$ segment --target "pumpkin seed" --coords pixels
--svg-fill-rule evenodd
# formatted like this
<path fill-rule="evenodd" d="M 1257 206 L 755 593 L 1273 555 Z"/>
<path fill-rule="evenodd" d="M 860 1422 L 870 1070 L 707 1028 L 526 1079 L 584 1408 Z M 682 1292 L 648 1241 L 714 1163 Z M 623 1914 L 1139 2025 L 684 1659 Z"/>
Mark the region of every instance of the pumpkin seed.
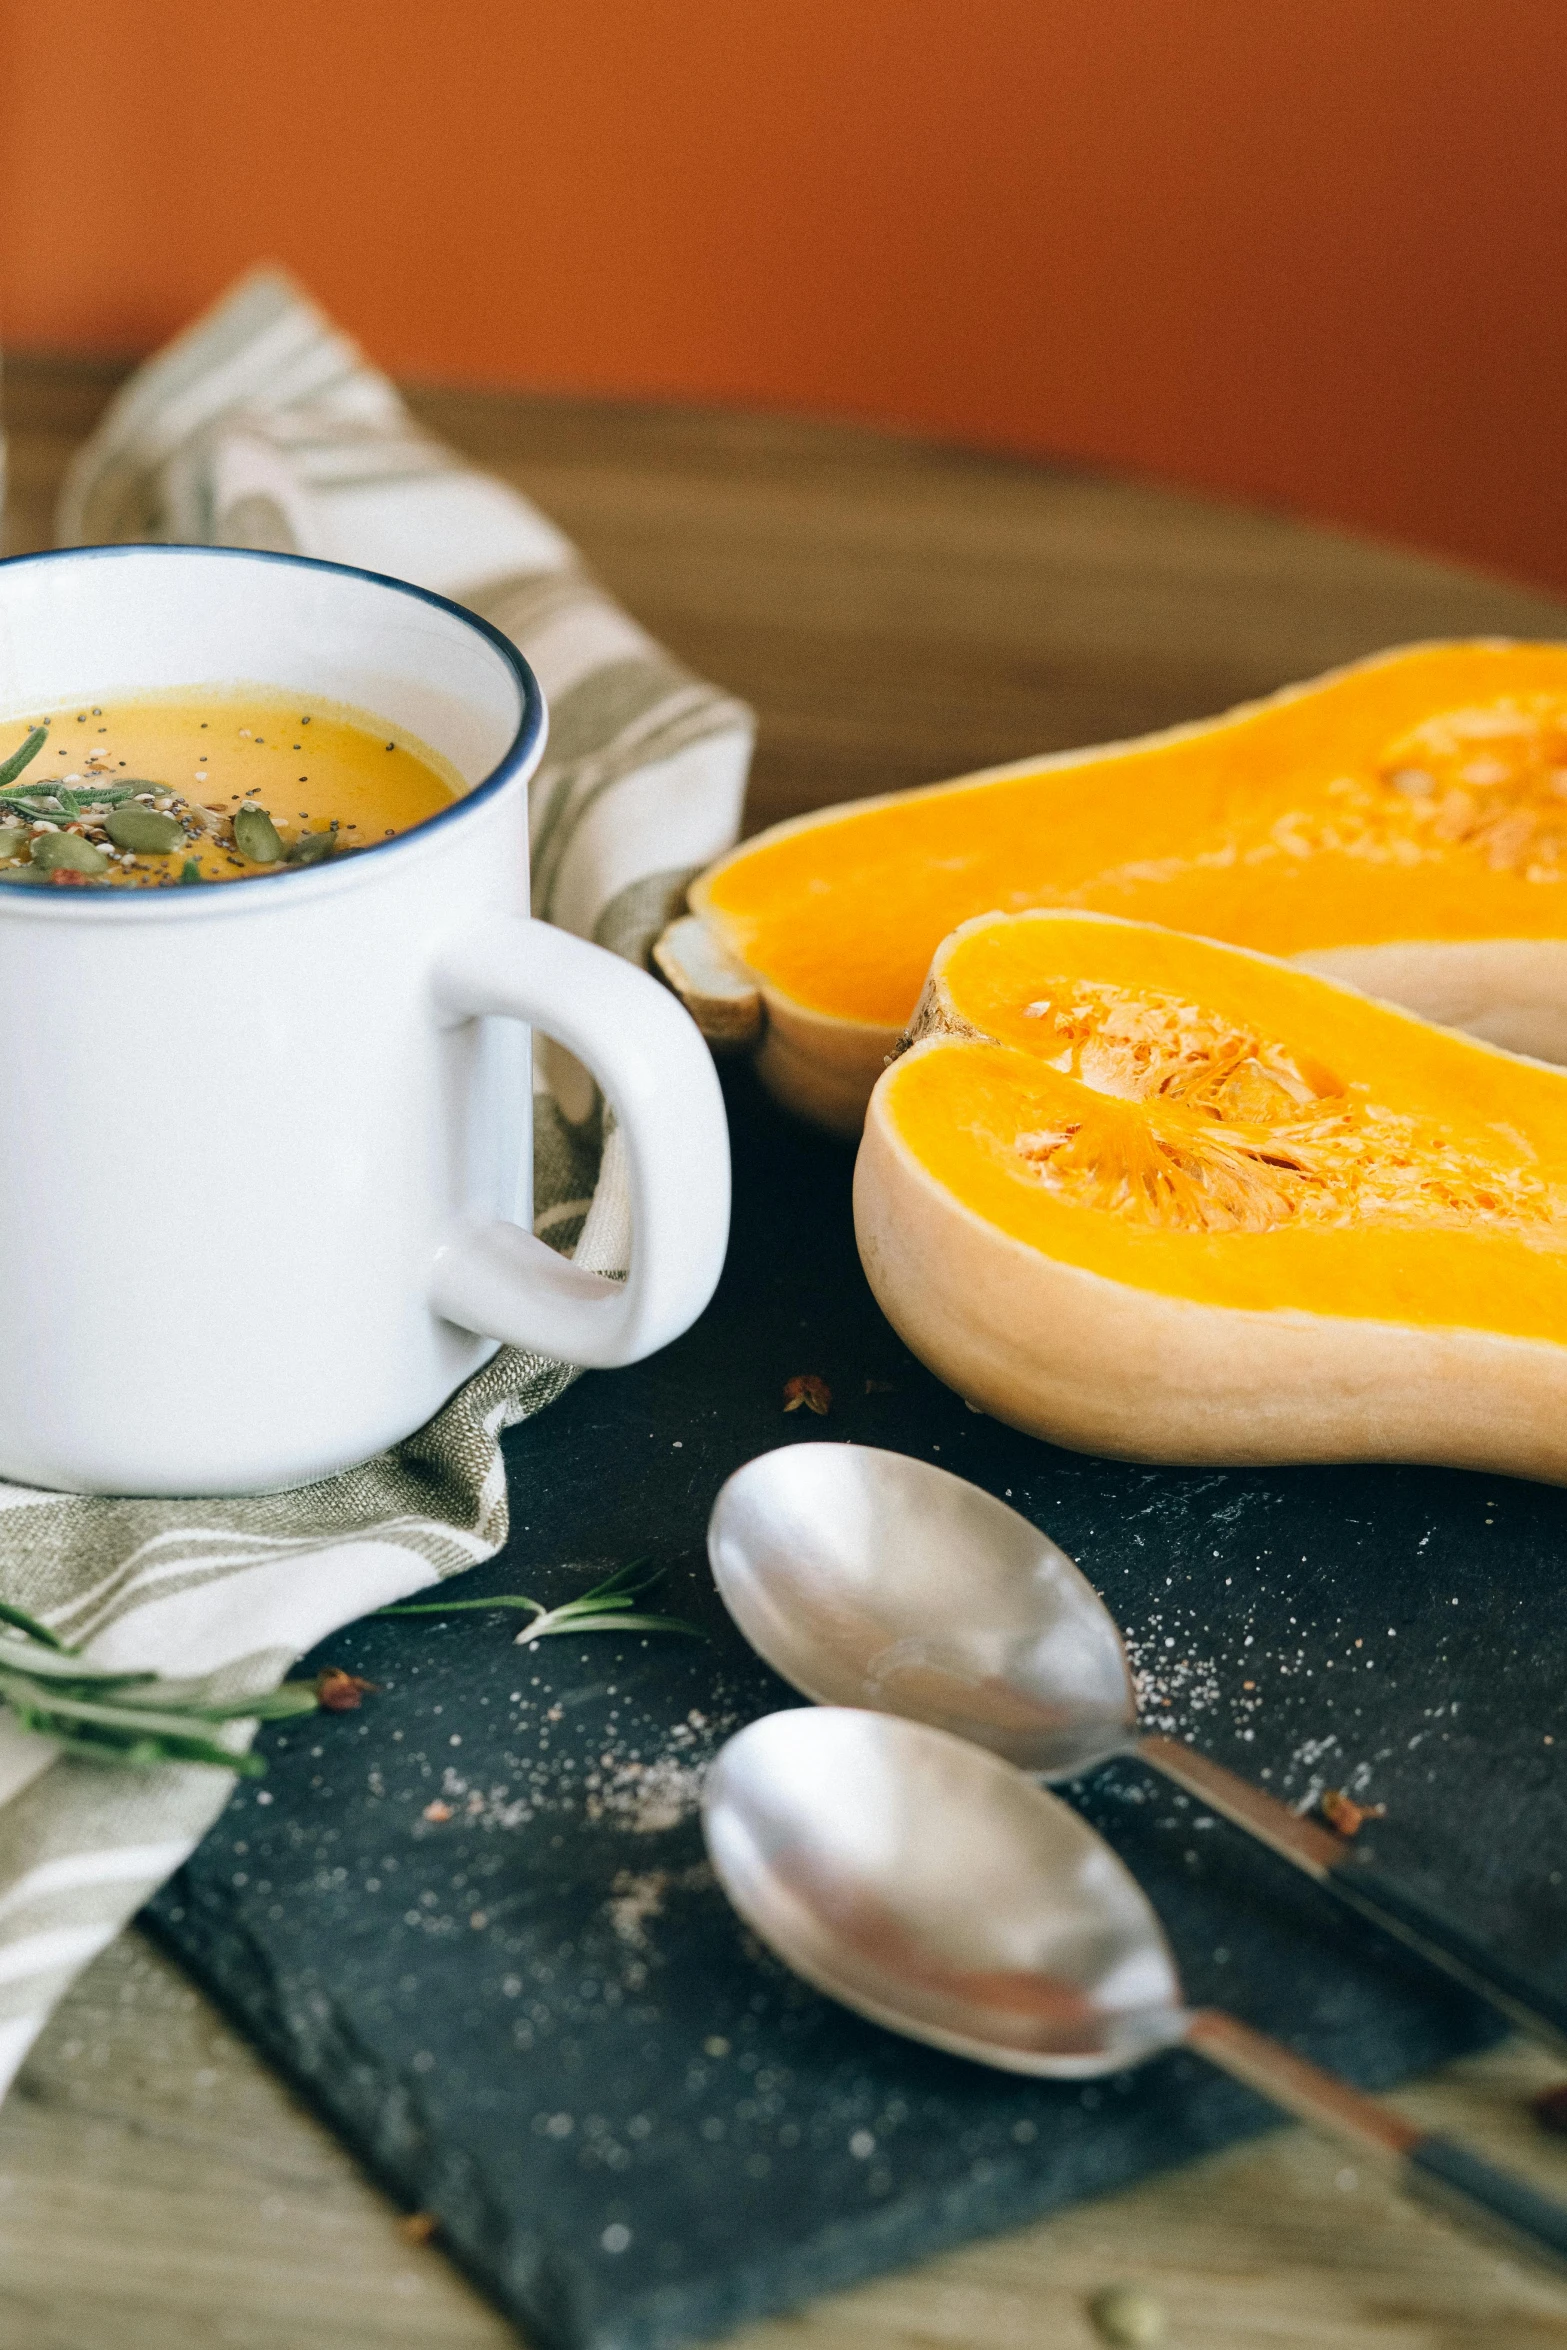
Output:
<path fill-rule="evenodd" d="M 270 816 L 264 809 L 243 804 L 233 818 L 233 831 L 235 843 L 241 854 L 252 863 L 270 864 L 280 860 L 284 853 L 282 841 Z"/>
<path fill-rule="evenodd" d="M 1164 2308 L 1151 2294 L 1136 2286 L 1118 2285 L 1102 2289 L 1089 2304 L 1089 2315 L 1102 2338 L 1118 2350 L 1152 2350 L 1165 2339 L 1166 2325 Z"/>
<path fill-rule="evenodd" d="M 320 861 L 332 854 L 337 844 L 338 827 L 335 821 L 328 831 L 302 834 L 287 850 L 288 861 L 304 864 Z"/>
<path fill-rule="evenodd" d="M 0 860 L 13 860 L 25 855 L 29 847 L 30 836 L 26 830 L 18 827 L 0 826 Z"/>
<path fill-rule="evenodd" d="M 30 862 L 48 872 L 66 870 L 97 876 L 108 871 L 110 860 L 104 853 L 80 835 L 62 831 L 43 834 L 34 838 Z"/>
<path fill-rule="evenodd" d="M 104 828 L 117 849 L 144 855 L 168 855 L 183 844 L 183 829 L 175 817 L 140 806 L 116 807 L 104 821 Z"/>

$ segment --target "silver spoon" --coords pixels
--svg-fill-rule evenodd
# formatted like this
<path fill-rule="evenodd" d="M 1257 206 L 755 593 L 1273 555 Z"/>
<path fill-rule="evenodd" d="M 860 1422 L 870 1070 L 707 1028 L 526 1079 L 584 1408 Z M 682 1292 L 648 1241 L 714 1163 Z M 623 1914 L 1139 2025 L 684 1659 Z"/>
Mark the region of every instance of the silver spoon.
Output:
<path fill-rule="evenodd" d="M 1115 1754 L 1133 1754 L 1212 1810 L 1263 1842 L 1376 1926 L 1396 1936 L 1534 2035 L 1567 2049 L 1567 1999 L 1556 1999 L 1374 1872 L 1366 1853 L 1185 1744 L 1138 1728 L 1134 1685 L 1120 1634 L 1106 1606 L 1069 1557 L 1020 1514 L 960 1477 L 904 1455 L 856 1445 L 799 1443 L 755 1458 L 725 1482 L 711 1514 L 707 1545 L 719 1593 L 748 1642 L 793 1687 L 820 1703 L 872 1708 L 944 1728 L 1048 1779 L 1071 1779 Z"/>
<path fill-rule="evenodd" d="M 754 1722 L 725 1746 L 708 1776 L 702 1805 L 705 1836 L 716 1875 L 739 1914 L 788 1966 L 820 1990 L 894 2032 L 1014 2073 L 1080 2079 L 1121 2070 L 1183 2042 L 1280 2107 L 1393 2170 L 1404 2190 L 1437 2199 L 1533 2251 L 1567 2264 L 1567 2209 L 1452 2141 L 1426 2132 L 1226 2013 L 1184 2008 L 1178 1971 L 1153 1909 L 1117 1856 L 1075 1812 L 991 1752 L 927 1726 L 870 1712 L 823 1707 L 775 1714 Z"/>

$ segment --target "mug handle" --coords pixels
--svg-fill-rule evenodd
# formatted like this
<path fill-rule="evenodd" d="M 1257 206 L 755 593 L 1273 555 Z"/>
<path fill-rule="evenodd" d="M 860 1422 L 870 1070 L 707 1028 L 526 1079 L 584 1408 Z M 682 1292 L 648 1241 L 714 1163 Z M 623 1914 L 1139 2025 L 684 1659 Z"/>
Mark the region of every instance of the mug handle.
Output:
<path fill-rule="evenodd" d="M 430 1299 L 438 1314 L 475 1333 L 587 1368 L 610 1368 L 638 1361 L 684 1332 L 708 1303 L 723 1265 L 729 1221 L 730 1162 L 723 1100 L 710 1052 L 691 1018 L 668 991 L 624 959 L 540 920 L 510 916 L 492 919 L 442 950 L 433 976 L 438 1011 L 450 1022 L 495 1015 L 540 1027 L 590 1067 L 614 1112 L 627 1148 L 633 1211 L 633 1247 L 629 1278 L 622 1283 L 576 1266 L 515 1222 L 499 1218 L 457 1234 L 437 1257 Z"/>

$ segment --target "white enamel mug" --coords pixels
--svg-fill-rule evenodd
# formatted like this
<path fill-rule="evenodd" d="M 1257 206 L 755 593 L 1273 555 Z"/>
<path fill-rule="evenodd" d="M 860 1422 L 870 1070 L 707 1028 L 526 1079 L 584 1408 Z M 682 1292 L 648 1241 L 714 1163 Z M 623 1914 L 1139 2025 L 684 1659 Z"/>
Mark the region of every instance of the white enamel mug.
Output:
<path fill-rule="evenodd" d="M 450 809 L 360 855 L 248 880 L 158 891 L 0 884 L 0 1232 L 7 1238 L 0 1326 L 0 1477 L 48 1487 L 111 1493 L 217 1494 L 282 1488 L 339 1471 L 417 1429 L 504 1341 L 587 1367 L 632 1363 L 684 1331 L 714 1290 L 728 1233 L 729 1165 L 723 1105 L 706 1045 L 676 1000 L 625 961 L 528 917 L 527 782 L 544 745 L 545 709 L 533 674 L 501 634 L 446 600 L 375 575 L 290 556 L 162 546 L 75 550 L 0 563 L 0 718 L 176 688 L 257 685 L 360 707 L 443 753 L 471 787 Z M 631 1275 L 619 1283 L 573 1267 L 530 1233 L 530 1022 L 566 1044 L 598 1077 L 627 1144 L 633 1213 Z"/>

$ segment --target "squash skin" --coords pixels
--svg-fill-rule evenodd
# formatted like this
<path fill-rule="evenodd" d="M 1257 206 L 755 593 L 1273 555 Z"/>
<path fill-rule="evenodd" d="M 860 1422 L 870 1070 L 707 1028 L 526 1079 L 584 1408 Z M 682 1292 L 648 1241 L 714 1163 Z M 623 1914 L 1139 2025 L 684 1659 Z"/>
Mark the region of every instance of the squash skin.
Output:
<path fill-rule="evenodd" d="M 1567 1064 L 1567 939 L 1393 942 L 1307 951 L 1288 959 L 1297 966 L 1339 981 L 1439 1025 L 1451 1027 L 1510 1052 L 1558 1064 Z"/>
<path fill-rule="evenodd" d="M 1079 1451 L 1146 1462 L 1220 1466 L 1396 1460 L 1495 1471 L 1567 1484 L 1567 1344 L 1490 1329 L 1207 1302 L 1112 1277 L 1008 1233 L 964 1201 L 924 1164 L 896 1116 L 899 1072 L 980 1034 L 944 998 L 939 954 L 914 1027 L 921 1033 L 873 1092 L 855 1168 L 853 1209 L 862 1264 L 879 1306 L 917 1357 L 973 1405 L 1028 1433 Z M 946 948 L 1007 918 L 985 916 L 960 928 Z M 1407 1019 L 1397 1006 L 1375 1006 L 1377 1018 Z M 1088 916 L 1117 930 L 1155 928 Z M 1231 948 L 1237 962 L 1270 960 Z"/>
<path fill-rule="evenodd" d="M 808 1121 L 853 1142 L 861 1134 L 871 1091 L 900 1046 L 902 1032 L 872 1024 L 833 1019 L 801 1006 L 771 988 L 762 989 L 766 1022 L 755 1059 L 761 1082 L 782 1106 Z"/>
<path fill-rule="evenodd" d="M 850 1018 L 804 1001 L 762 968 L 745 964 L 745 948 L 721 901 L 725 876 L 760 851 L 861 815 L 1027 778 L 1048 780 L 1105 766 L 1098 788 L 1114 790 L 1114 762 L 1215 736 L 1401 663 L 1433 656 L 1537 655 L 1556 672 L 1567 662 L 1567 648 L 1479 641 L 1399 647 L 1209 719 L 1114 744 L 1013 763 L 940 784 L 820 810 L 772 828 L 728 853 L 691 887 L 690 905 L 728 955 L 749 971 L 756 989 L 761 1038 L 756 1061 L 764 1085 L 791 1111 L 841 1134 L 857 1134 L 871 1090 L 899 1044 L 903 1021 Z M 1546 936 L 1399 937 L 1399 891 L 1389 877 L 1389 918 L 1396 935 L 1384 941 L 1310 944 L 1287 958 L 1514 1051 L 1567 1061 L 1567 941 Z M 1226 935 L 1215 923 L 1192 921 L 1177 926 Z M 1449 700 L 1467 690 L 1455 679 Z M 1055 903 L 1047 892 L 1030 903 Z M 1567 932 L 1567 901 L 1560 924 Z"/>

